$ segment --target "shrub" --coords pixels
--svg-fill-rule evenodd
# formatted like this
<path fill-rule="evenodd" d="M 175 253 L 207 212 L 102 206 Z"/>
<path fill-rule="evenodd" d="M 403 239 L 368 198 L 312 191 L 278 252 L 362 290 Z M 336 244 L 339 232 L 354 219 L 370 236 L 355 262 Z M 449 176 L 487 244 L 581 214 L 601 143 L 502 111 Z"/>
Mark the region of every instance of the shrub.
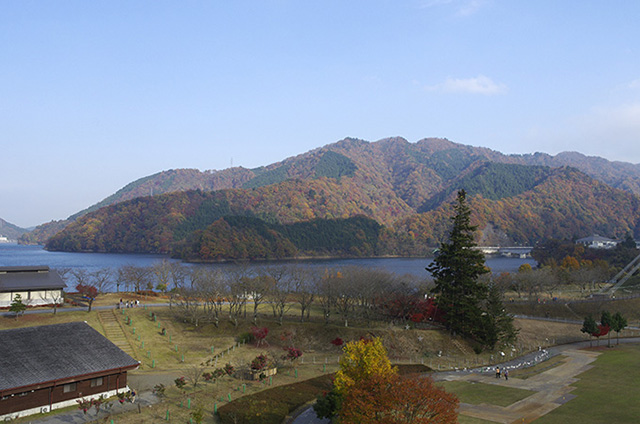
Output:
<path fill-rule="evenodd" d="M 178 389 L 182 389 L 186 384 L 186 381 L 184 376 L 182 377 L 176 378 L 174 381 L 175 384 Z"/>
<path fill-rule="evenodd" d="M 340 346 L 342 346 L 344 342 L 340 337 L 336 337 L 335 339 L 331 341 L 331 345 L 332 344 L 339 347 Z"/>
<path fill-rule="evenodd" d="M 252 361 L 250 366 L 253 371 L 260 371 L 266 368 L 268 364 L 268 357 L 264 354 L 262 354 L 255 357 Z"/>
<path fill-rule="evenodd" d="M 224 372 L 228 375 L 232 375 L 235 371 L 235 368 L 229 363 L 227 363 L 224 368 Z"/>
<path fill-rule="evenodd" d="M 253 333 L 249 332 L 243 332 L 236 337 L 236 341 L 239 343 L 251 343 L 255 340 L 253 336 Z"/>
<path fill-rule="evenodd" d="M 165 394 L 165 385 L 161 383 L 159 383 L 153 387 L 153 393 L 157 395 L 159 397 L 163 397 Z"/>
<path fill-rule="evenodd" d="M 287 352 L 283 359 L 289 360 L 293 362 L 297 359 L 303 355 L 301 354 L 303 354 L 301 350 L 293 347 L 289 347 L 291 348 L 287 348 L 283 349 Z"/>

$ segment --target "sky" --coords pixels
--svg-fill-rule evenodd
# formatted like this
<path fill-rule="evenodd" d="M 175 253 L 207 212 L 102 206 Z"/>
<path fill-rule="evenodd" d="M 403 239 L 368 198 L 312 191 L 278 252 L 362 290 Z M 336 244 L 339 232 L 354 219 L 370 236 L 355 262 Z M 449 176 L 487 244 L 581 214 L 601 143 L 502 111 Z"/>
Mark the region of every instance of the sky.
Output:
<path fill-rule="evenodd" d="M 412 143 L 427 137 L 443 137 L 462 144 L 486 147 L 505 153 L 572 152 L 640 164 L 640 2 L 588 0 L 579 1 L 445 0 L 237 0 L 233 1 L 7 0 L 0 2 L 0 218 L 24 228 L 67 217 L 99 201 L 138 178 L 174 168 L 223 169 L 233 165 L 254 169 L 350 137 L 372 141 L 400 135 Z"/>

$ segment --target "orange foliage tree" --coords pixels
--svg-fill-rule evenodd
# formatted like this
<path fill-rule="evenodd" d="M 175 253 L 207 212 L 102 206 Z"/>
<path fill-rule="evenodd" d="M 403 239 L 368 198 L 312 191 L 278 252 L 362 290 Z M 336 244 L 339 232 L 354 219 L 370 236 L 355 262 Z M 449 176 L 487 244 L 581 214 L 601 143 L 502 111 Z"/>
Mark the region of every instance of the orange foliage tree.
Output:
<path fill-rule="evenodd" d="M 330 395 L 318 400 L 315 409 L 318 416 L 332 418 L 337 415 L 342 424 L 361 423 L 398 424 L 402 423 L 419 424 L 429 423 L 438 424 L 457 423 L 457 411 L 459 403 L 457 397 L 434 385 L 430 377 L 415 375 L 402 377 L 398 375 L 397 369 L 391 366 L 387 353 L 380 338 L 356 340 L 346 344 L 334 382 L 334 387 Z"/>
<path fill-rule="evenodd" d="M 416 375 L 401 377 L 397 375 L 389 376 L 374 375 L 351 387 L 344 395 L 339 414 L 340 422 L 344 424 L 357 423 L 400 424 L 452 424 L 457 422 L 459 401 L 455 395 L 446 392 L 441 388 L 434 385 L 431 377 L 423 377 Z"/>

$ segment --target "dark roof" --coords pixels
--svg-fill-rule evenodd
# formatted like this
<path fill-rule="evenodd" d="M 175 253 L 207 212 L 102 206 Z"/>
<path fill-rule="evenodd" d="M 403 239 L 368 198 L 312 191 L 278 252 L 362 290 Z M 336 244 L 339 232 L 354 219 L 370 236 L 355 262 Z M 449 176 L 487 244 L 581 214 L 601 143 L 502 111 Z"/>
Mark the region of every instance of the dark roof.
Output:
<path fill-rule="evenodd" d="M 0 331 L 0 391 L 15 388 L 29 386 L 67 378 L 122 368 L 133 368 L 140 363 L 84 322 L 73 322 L 61 324 L 13 329 Z"/>
<path fill-rule="evenodd" d="M 57 289 L 64 289 L 66 285 L 58 274 L 56 270 L 50 270 L 48 266 L 33 266 L 31 267 L 0 267 L 0 292 L 36 290 L 46 289 L 50 290 Z"/>
<path fill-rule="evenodd" d="M 596 235 L 594 233 L 594 235 L 583 238 L 576 240 L 577 243 L 588 243 L 603 242 L 616 243 L 619 241 Z"/>

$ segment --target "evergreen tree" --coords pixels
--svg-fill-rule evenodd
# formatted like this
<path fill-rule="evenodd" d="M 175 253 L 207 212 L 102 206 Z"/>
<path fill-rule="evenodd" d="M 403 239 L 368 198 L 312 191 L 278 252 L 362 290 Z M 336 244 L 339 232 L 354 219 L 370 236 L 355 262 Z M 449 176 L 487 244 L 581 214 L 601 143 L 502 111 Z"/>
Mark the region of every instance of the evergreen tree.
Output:
<path fill-rule="evenodd" d="M 10 305 L 9 311 L 14 313 L 15 315 L 16 320 L 17 320 L 19 316 L 23 314 L 27 307 L 22 300 L 22 299 L 20 294 L 16 294 L 11 304 Z"/>
<path fill-rule="evenodd" d="M 610 340 L 610 336 L 611 332 L 610 330 L 613 325 L 613 318 L 610 312 L 606 310 L 602 312 L 601 317 L 601 324 L 603 327 L 607 329 L 608 343 L 607 347 L 611 347 Z"/>
<path fill-rule="evenodd" d="M 613 315 L 612 320 L 612 328 L 617 334 L 617 344 L 619 344 L 619 332 L 623 330 L 628 324 L 627 319 L 623 317 L 621 313 L 617 312 Z"/>
<path fill-rule="evenodd" d="M 511 343 L 515 341 L 517 337 L 517 330 L 513 324 L 513 317 L 507 313 L 503 303 L 503 295 L 497 284 L 491 284 L 488 291 L 488 295 L 486 303 L 486 313 L 483 314 L 483 332 L 481 341 L 483 345 L 493 348 L 498 342 Z"/>
<path fill-rule="evenodd" d="M 581 332 L 588 334 L 590 339 L 590 346 L 592 346 L 592 338 L 593 334 L 598 332 L 598 326 L 594 318 L 590 315 L 584 318 L 583 327 L 581 328 Z"/>
<path fill-rule="evenodd" d="M 485 266 L 485 261 L 483 253 L 475 249 L 474 234 L 476 227 L 470 224 L 470 216 L 471 212 L 466 202 L 466 194 L 464 190 L 459 190 L 454 208 L 455 214 L 452 218 L 453 224 L 449 237 L 449 241 L 441 244 L 438 256 L 434 260 L 432 264 L 426 268 L 434 278 L 435 287 L 432 291 L 436 296 L 437 307 L 443 315 L 446 327 L 454 334 L 459 334 L 481 341 L 487 330 L 483 324 L 483 315 L 482 303 L 487 298 L 488 287 L 477 280 L 479 276 L 490 271 Z"/>

